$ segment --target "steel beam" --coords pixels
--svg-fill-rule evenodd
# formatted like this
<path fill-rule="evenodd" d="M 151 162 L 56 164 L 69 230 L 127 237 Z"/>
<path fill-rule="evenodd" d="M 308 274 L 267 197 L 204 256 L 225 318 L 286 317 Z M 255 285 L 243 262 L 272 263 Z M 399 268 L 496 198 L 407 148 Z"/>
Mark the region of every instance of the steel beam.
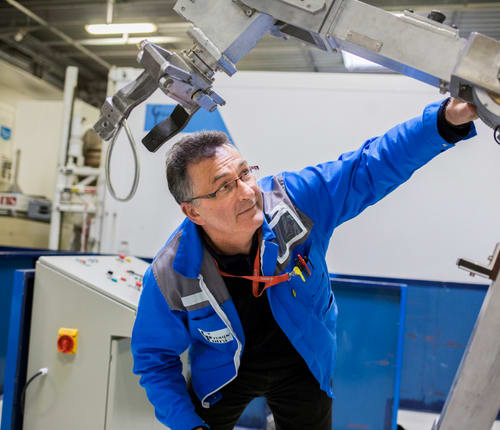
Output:
<path fill-rule="evenodd" d="M 489 277 L 493 282 L 489 289 L 485 298 L 474 328 L 440 418 L 433 426 L 433 430 L 468 430 L 472 429 L 485 430 L 491 429 L 500 409 L 500 280 L 499 272 L 500 264 L 500 244 L 497 245 L 488 267 L 462 259 L 458 261 L 459 266 L 473 274 Z"/>

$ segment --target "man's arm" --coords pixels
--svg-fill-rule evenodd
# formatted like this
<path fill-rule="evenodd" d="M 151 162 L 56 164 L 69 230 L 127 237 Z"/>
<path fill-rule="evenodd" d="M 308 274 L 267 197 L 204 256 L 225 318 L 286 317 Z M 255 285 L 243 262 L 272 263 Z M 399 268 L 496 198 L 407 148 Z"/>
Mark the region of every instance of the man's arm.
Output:
<path fill-rule="evenodd" d="M 284 172 L 285 186 L 290 197 L 299 208 L 310 217 L 329 239 L 335 227 L 359 214 L 367 207 L 375 203 L 410 178 L 414 171 L 424 165 L 437 155 L 454 146 L 454 142 L 449 142 L 441 136 L 438 127 L 438 113 L 442 103 L 438 102 L 427 106 L 422 115 L 394 127 L 383 135 L 368 140 L 358 150 L 340 155 L 338 160 L 308 167 L 299 172 Z M 468 123 L 477 117 L 473 106 L 451 99 L 445 108 L 445 128 Z M 462 138 L 469 138 L 475 135 L 475 127 L 471 122 Z"/>
<path fill-rule="evenodd" d="M 183 312 L 172 311 L 163 296 L 149 267 L 144 277 L 144 286 L 140 301 L 132 335 L 132 351 L 134 358 L 134 373 L 141 375 L 140 382 L 145 389 L 149 400 L 153 405 L 157 419 L 173 430 L 192 430 L 206 425 L 196 413 L 187 389 L 186 382 L 182 374 L 182 364 L 179 356 L 186 350 L 190 343 L 190 338 L 185 323 L 185 316 Z"/>

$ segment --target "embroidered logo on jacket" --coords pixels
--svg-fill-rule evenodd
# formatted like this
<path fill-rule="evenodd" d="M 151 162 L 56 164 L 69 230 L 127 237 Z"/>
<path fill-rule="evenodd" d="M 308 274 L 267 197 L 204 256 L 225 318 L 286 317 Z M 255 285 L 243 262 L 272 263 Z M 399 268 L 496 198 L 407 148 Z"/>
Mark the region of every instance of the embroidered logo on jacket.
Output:
<path fill-rule="evenodd" d="M 231 342 L 234 338 L 227 327 L 226 328 L 215 331 L 208 332 L 198 328 L 199 331 L 205 339 L 209 342 L 219 344 Z"/>

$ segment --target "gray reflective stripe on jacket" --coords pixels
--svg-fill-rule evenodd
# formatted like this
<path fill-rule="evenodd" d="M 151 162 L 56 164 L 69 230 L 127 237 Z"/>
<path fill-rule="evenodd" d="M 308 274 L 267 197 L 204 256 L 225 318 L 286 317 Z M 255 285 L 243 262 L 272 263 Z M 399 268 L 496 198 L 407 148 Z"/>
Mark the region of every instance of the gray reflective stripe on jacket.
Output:
<path fill-rule="evenodd" d="M 199 278 L 187 278 L 177 273 L 172 267 L 182 234 L 182 229 L 171 240 L 169 244 L 164 248 L 154 261 L 152 265 L 153 274 L 158 285 L 170 308 L 177 311 L 190 311 L 199 309 L 209 305 L 209 301 L 207 295 L 202 291 Z M 210 253 L 204 248 L 203 260 L 201 270 L 201 274 L 205 280 L 216 300 L 220 305 L 231 297 L 230 296 L 223 280 L 219 274 Z"/>

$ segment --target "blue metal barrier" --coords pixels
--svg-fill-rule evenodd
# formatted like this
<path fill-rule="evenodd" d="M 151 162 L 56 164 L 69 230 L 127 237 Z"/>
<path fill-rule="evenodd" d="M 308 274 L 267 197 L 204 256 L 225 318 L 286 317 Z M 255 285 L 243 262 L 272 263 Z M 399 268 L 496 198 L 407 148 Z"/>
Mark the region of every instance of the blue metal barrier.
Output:
<path fill-rule="evenodd" d="M 404 328 L 404 314 L 406 298 L 406 286 L 401 284 L 359 280 L 331 278 L 339 312 L 337 327 L 338 356 L 334 384 L 335 391 L 333 429 L 338 430 L 367 429 L 395 430 L 397 426 L 397 417 L 402 361 L 402 355 Z"/>
<path fill-rule="evenodd" d="M 391 283 L 404 283 L 408 285 L 405 324 L 402 377 L 400 395 L 400 408 L 412 410 L 440 413 L 452 384 L 488 288 L 487 284 L 469 284 L 389 278 L 378 278 L 361 276 L 331 275 L 337 279 L 350 278 L 368 281 L 376 280 Z"/>
<path fill-rule="evenodd" d="M 5 388 L 3 400 L 1 430 L 18 430 L 22 429 L 22 413 L 20 405 L 21 392 L 26 382 L 26 376 L 28 360 L 29 341 L 34 281 L 34 270 L 16 270 L 14 276 L 12 302 L 12 309 L 9 327 L 8 339 L 7 364 L 8 371 L 5 378 Z"/>

